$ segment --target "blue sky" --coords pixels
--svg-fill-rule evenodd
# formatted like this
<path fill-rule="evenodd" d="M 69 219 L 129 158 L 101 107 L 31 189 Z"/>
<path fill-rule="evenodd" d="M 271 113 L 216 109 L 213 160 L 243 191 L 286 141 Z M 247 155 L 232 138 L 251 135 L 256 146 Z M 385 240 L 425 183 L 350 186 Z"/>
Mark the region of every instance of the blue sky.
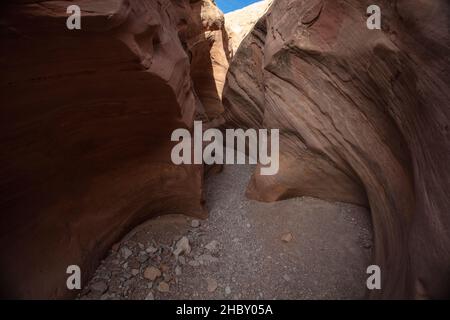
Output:
<path fill-rule="evenodd" d="M 215 0 L 216 3 L 219 8 L 225 13 L 239 9 L 249 5 L 250 4 L 260 1 L 261 0 Z"/>

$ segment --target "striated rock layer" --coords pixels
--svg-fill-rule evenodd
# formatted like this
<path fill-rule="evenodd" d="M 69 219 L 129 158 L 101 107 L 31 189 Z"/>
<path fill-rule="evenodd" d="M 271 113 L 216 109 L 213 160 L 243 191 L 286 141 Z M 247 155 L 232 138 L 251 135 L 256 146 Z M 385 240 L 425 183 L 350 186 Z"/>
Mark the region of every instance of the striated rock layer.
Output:
<path fill-rule="evenodd" d="M 225 66 L 227 59 L 222 41 L 223 19 L 216 10 L 213 15 L 198 10 L 206 6 L 212 7 L 211 1 L 163 0 L 156 1 L 134 0 L 82 0 L 75 3 L 81 7 L 81 30 L 66 29 L 67 7 L 76 2 L 66 1 L 13 1 L 1 8 L 1 63 L 2 75 L 0 82 L 2 146 L 0 174 L 1 180 L 0 251 L 1 295 L 10 298 L 52 298 L 67 297 L 74 293 L 66 290 L 66 268 L 70 265 L 80 265 L 83 282 L 88 280 L 108 248 L 133 226 L 153 216 L 168 213 L 179 213 L 204 217 L 206 212 L 203 206 L 202 190 L 203 166 L 174 166 L 170 159 L 171 133 L 175 128 L 190 127 L 196 117 L 205 118 L 202 100 L 207 101 L 208 91 L 190 68 L 199 60 L 208 57 L 202 68 L 203 77 L 214 79 L 215 69 L 207 52 L 192 48 L 194 34 L 200 38 L 213 26 L 217 36 L 212 42 Z"/>
<path fill-rule="evenodd" d="M 224 93 L 225 113 L 213 123 L 224 123 L 225 127 L 280 128 L 280 172 L 274 176 L 260 176 L 257 169 L 248 188 L 248 196 L 267 202 L 305 195 L 371 206 L 375 235 L 375 263 L 381 266 L 383 289 L 372 292 L 374 297 L 393 298 L 450 297 L 450 175 L 448 167 L 450 161 L 449 119 L 450 115 L 449 60 L 450 48 L 449 21 L 450 3 L 445 0 L 421 1 L 377 1 L 382 11 L 382 30 L 369 30 L 366 26 L 366 9 L 373 2 L 356 0 L 275 0 L 271 8 L 241 45 L 231 64 Z"/>

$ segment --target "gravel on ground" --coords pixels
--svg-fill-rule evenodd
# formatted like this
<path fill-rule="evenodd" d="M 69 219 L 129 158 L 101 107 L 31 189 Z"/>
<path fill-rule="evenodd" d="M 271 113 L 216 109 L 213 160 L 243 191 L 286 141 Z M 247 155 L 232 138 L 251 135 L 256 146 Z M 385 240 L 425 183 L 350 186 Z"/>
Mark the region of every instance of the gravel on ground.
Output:
<path fill-rule="evenodd" d="M 255 166 L 250 165 L 225 165 L 222 173 L 210 176 L 206 182 L 206 198 L 210 217 L 202 221 L 179 215 L 167 215 L 152 219 L 132 231 L 119 243 L 113 247 L 79 297 L 83 299 L 309 299 L 355 299 L 364 298 L 366 291 L 366 269 L 370 263 L 372 251 L 372 236 L 369 212 L 364 208 L 349 204 L 335 203 L 304 197 L 272 203 L 262 203 L 245 199 L 245 189 Z"/>

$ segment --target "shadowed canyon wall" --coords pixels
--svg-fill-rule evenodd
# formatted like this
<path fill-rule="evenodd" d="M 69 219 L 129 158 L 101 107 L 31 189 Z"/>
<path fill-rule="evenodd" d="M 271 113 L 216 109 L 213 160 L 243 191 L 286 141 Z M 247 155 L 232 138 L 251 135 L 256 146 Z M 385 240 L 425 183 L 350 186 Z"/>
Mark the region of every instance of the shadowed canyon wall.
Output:
<path fill-rule="evenodd" d="M 246 192 L 252 199 L 271 201 L 306 195 L 370 206 L 375 234 L 375 263 L 381 266 L 383 289 L 374 293 L 372 297 L 395 298 L 440 298 L 450 296 L 450 172 L 448 168 L 450 161 L 449 121 L 450 115 L 449 61 L 450 47 L 449 22 L 450 3 L 445 0 L 421 1 L 376 1 L 382 11 L 382 30 L 369 30 L 366 26 L 366 10 L 374 1 L 346 0 L 275 0 L 271 8 L 242 43 L 231 64 L 224 92 L 225 113 L 214 122 L 227 127 L 260 128 L 280 128 L 280 170 L 276 176 L 261 176 L 257 169 Z"/>
<path fill-rule="evenodd" d="M 59 298 L 72 296 L 66 289 L 66 266 L 76 264 L 82 268 L 82 280 L 86 282 L 110 246 L 134 226 L 153 216 L 169 213 L 206 217 L 202 192 L 204 171 L 202 166 L 174 166 L 170 159 L 171 148 L 170 135 L 175 128 L 191 128 L 194 119 L 213 120 L 209 125 L 236 128 L 280 128 L 280 170 L 276 176 L 260 176 L 256 170 L 247 191 L 249 197 L 263 201 L 275 201 L 303 195 L 370 206 L 375 234 L 375 261 L 382 269 L 382 289 L 372 296 L 386 298 L 437 298 L 450 296 L 450 178 L 449 101 L 450 65 L 449 2 L 445 0 L 376 0 L 382 11 L 382 30 L 367 30 L 365 9 L 374 1 L 357 0 L 275 0 L 267 13 L 242 42 L 227 73 L 230 50 L 222 14 L 210 0 L 81 0 L 76 2 L 82 9 L 81 30 L 66 29 L 67 8 L 73 1 L 16 0 L 1 4 L 0 18 L 1 48 L 1 128 L 2 132 L 0 218 L 0 294 L 9 298 Z"/>
<path fill-rule="evenodd" d="M 1 131 L 1 191 L 0 251 L 1 295 L 10 298 L 58 298 L 72 295 L 66 288 L 66 268 L 73 264 L 81 266 L 83 282 L 87 281 L 110 246 L 137 224 L 153 216 L 168 213 L 181 213 L 205 218 L 202 193 L 203 166 L 174 166 L 170 158 L 172 144 L 169 137 L 175 128 L 190 128 L 195 118 L 206 118 L 203 101 L 219 96 L 214 82 L 215 68 L 211 60 L 209 44 L 213 46 L 222 64 L 227 68 L 227 46 L 222 43 L 223 16 L 210 1 L 166 0 L 153 1 L 137 0 L 85 0 L 81 1 L 11 1 L 2 5 L 1 16 Z M 75 3 L 81 7 L 81 30 L 66 29 L 67 7 Z M 217 38 L 207 40 L 208 46 L 193 50 L 193 43 L 208 38 L 212 25 Z M 191 69 L 192 62 L 202 64 L 202 75 Z M 203 77 L 213 80 L 205 84 L 198 79 Z M 222 70 L 222 82 L 226 74 Z"/>

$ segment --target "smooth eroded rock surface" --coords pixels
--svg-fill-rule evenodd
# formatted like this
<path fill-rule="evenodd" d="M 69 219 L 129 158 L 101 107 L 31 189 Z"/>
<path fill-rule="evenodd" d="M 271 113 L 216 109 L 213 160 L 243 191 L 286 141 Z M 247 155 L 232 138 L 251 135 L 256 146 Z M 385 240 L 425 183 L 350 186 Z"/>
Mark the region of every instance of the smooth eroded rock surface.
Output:
<path fill-rule="evenodd" d="M 82 272 L 82 280 L 87 281 L 108 248 L 133 226 L 153 216 L 168 213 L 179 213 L 201 217 L 206 216 L 202 194 L 203 166 L 174 166 L 170 158 L 172 143 L 169 139 L 174 128 L 189 128 L 196 117 L 205 117 L 202 101 L 208 102 L 208 89 L 198 79 L 204 77 L 214 80 L 217 68 L 209 57 L 211 49 L 194 48 L 194 35 L 204 42 L 210 32 L 215 38 L 210 43 L 217 47 L 222 65 L 228 66 L 222 41 L 223 17 L 210 1 L 83 0 L 76 3 L 81 9 L 81 30 L 66 29 L 67 7 L 75 2 L 68 1 L 12 1 L 2 6 L 0 31 L 2 40 L 0 90 L 2 110 L 1 122 L 3 151 L 1 157 L 1 220 L 0 225 L 1 249 L 1 295 L 11 298 L 60 298 L 76 294 L 66 289 L 66 268 L 70 265 L 80 265 Z M 202 77 L 191 68 L 206 55 L 210 64 L 202 63 Z M 213 80 L 207 84 L 216 88 Z"/>
<path fill-rule="evenodd" d="M 383 289 L 373 295 L 388 298 L 444 297 L 450 295 L 450 199 L 448 192 L 450 185 L 450 148 L 449 129 L 450 107 L 449 69 L 450 39 L 448 24 L 449 2 L 444 0 L 426 1 L 377 1 L 382 11 L 382 30 L 369 30 L 366 26 L 366 10 L 372 1 L 300 0 L 277 0 L 242 43 L 231 64 L 224 93 L 225 113 L 214 123 L 224 123 L 224 127 L 265 128 L 280 128 L 280 170 L 276 176 L 260 176 L 257 169 L 246 191 L 251 198 L 268 202 L 303 195 L 370 206 L 375 232 L 375 263 L 381 265 Z"/>
<path fill-rule="evenodd" d="M 262 1 L 256 2 L 241 9 L 236 10 L 225 14 L 225 24 L 226 28 L 230 41 L 230 45 L 232 49 L 233 55 L 237 50 L 242 40 L 249 34 L 253 27 L 256 23 L 264 14 L 272 4 L 273 0 L 264 0 Z"/>
<path fill-rule="evenodd" d="M 230 54 L 228 39 L 225 27 L 224 15 L 211 0 L 199 0 L 197 1 L 190 1 L 192 9 L 193 23 L 189 24 L 188 31 L 188 41 L 187 43 L 190 54 L 191 68 L 191 76 L 195 86 L 196 92 L 204 107 L 207 116 L 213 118 L 218 116 L 223 112 L 222 99 L 222 93 L 229 64 Z"/>

